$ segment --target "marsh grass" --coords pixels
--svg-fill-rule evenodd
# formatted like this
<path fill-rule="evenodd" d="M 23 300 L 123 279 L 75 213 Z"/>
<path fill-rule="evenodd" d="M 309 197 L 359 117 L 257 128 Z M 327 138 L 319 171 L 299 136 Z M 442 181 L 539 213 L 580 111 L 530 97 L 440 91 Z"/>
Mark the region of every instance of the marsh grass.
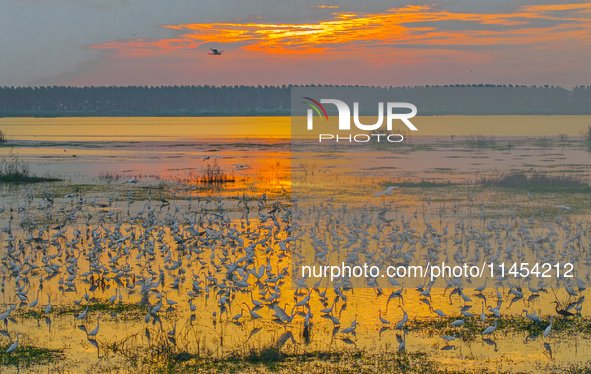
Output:
<path fill-rule="evenodd" d="M 1 180 L 6 181 L 12 180 L 25 179 L 30 177 L 30 171 L 28 165 L 21 161 L 19 159 L 18 155 L 11 148 L 8 158 L 3 157 L 0 163 L 0 176 Z"/>
<path fill-rule="evenodd" d="M 104 171 L 100 173 L 99 172 L 98 178 L 99 180 L 103 180 L 109 182 L 114 182 L 118 181 L 124 177 L 122 174 L 115 172 Z"/>
<path fill-rule="evenodd" d="M 539 147 L 542 148 L 549 148 L 552 146 L 553 142 L 553 140 L 544 136 L 543 136 L 536 138 L 534 141 L 534 145 Z"/>
<path fill-rule="evenodd" d="M 236 182 L 235 176 L 224 171 L 218 164 L 216 158 L 212 162 L 207 164 L 206 166 L 202 167 L 200 172 L 196 172 L 195 170 L 191 170 L 181 177 L 173 178 L 175 180 L 183 183 L 196 184 L 200 184 L 206 186 L 220 186 Z"/>
<path fill-rule="evenodd" d="M 391 347 L 384 352 L 377 353 L 366 350 L 357 349 L 351 350 L 314 351 L 301 353 L 295 352 L 278 352 L 271 348 L 267 348 L 251 352 L 244 356 L 237 356 L 231 355 L 222 359 L 211 360 L 199 359 L 194 362 L 189 362 L 176 372 L 194 372 L 199 368 L 202 372 L 223 373 L 245 372 L 250 373 L 324 373 L 347 374 L 402 373 L 434 374 L 443 373 L 466 373 L 475 372 L 482 373 L 489 372 L 485 369 L 480 369 L 476 371 L 464 370 L 456 370 L 436 364 L 428 359 L 427 354 L 418 352 L 400 352 Z"/>
<path fill-rule="evenodd" d="M 6 353 L 6 351 L 10 345 L 0 346 L 0 366 L 16 366 L 20 368 L 28 368 L 34 365 L 45 365 L 57 362 L 63 360 L 65 357 L 63 350 L 42 348 L 26 345 L 21 345 L 14 351 L 10 353 Z"/>
<path fill-rule="evenodd" d="M 200 176 L 197 178 L 197 182 L 203 184 L 219 184 L 234 183 L 235 179 L 233 175 L 227 174 L 218 164 L 216 158 L 212 163 L 208 163 L 205 167 L 202 168 Z"/>
<path fill-rule="evenodd" d="M 100 172 L 97 176 L 99 180 L 106 182 L 109 184 L 122 181 L 124 184 L 126 180 L 131 179 L 135 179 L 141 181 L 147 178 L 152 178 L 156 180 L 160 180 L 161 179 L 159 175 L 148 175 L 135 173 L 134 175 L 133 170 L 131 171 L 118 172 L 104 171 Z"/>
<path fill-rule="evenodd" d="M 7 158 L 3 157 L 0 163 L 0 183 L 27 183 L 50 182 L 60 181 L 60 179 L 48 177 L 38 177 L 30 172 L 29 165 L 21 161 L 16 153 L 11 149 Z"/>
<path fill-rule="evenodd" d="M 92 313 L 116 314 L 118 318 L 127 319 L 131 319 L 142 316 L 146 313 L 146 307 L 132 303 L 124 303 L 94 302 L 90 301 L 88 308 L 89 318 Z M 54 306 L 49 316 L 78 315 L 86 309 L 86 304 L 81 304 L 79 305 L 64 305 Z M 42 309 L 20 309 L 14 312 L 15 317 L 26 319 L 37 319 L 46 317 Z"/>
<path fill-rule="evenodd" d="M 408 188 L 424 188 L 447 187 L 451 187 L 459 184 L 449 181 L 445 182 L 441 182 L 427 181 L 423 180 L 418 182 L 404 181 L 396 181 L 386 182 L 380 183 L 380 186 L 386 188 L 390 186 L 396 186 Z"/>
<path fill-rule="evenodd" d="M 205 166 L 202 167 L 200 173 L 194 170 L 190 170 L 182 176 L 177 176 L 171 179 L 181 183 L 196 184 L 200 184 L 205 187 L 220 186 L 231 183 L 235 183 L 236 179 L 233 174 L 228 173 L 218 165 L 217 159 L 213 159 L 213 162 L 209 163 Z"/>
<path fill-rule="evenodd" d="M 104 344 L 104 349 L 113 353 L 124 357 L 128 362 L 130 367 L 138 368 L 141 367 L 161 367 L 174 366 L 175 357 L 182 357 L 177 355 L 184 352 L 179 352 L 175 344 L 168 339 L 162 331 L 155 334 L 153 329 L 147 347 L 141 343 L 145 337 L 138 334 L 131 335 L 122 340 Z"/>
<path fill-rule="evenodd" d="M 221 357 L 191 353 L 173 344 L 162 333 L 152 338 L 148 347 L 139 347 L 132 338 L 123 342 L 107 344 L 106 349 L 115 354 L 122 355 L 128 362 L 128 368 L 135 368 L 141 372 L 160 373 L 238 373 L 326 373 L 349 374 L 399 373 L 438 374 L 504 372 L 498 370 L 476 369 L 456 370 L 436 364 L 429 359 L 427 354 L 419 352 L 401 352 L 389 345 L 385 350 L 375 351 L 364 349 L 333 349 L 326 351 L 305 351 L 295 346 L 280 348 L 273 346 L 247 350 L 243 352 L 233 351 Z"/>
<path fill-rule="evenodd" d="M 188 331 L 180 332 L 174 337 L 170 336 L 159 327 L 150 329 L 146 327 L 144 334 L 138 333 L 128 336 L 121 340 L 108 342 L 103 345 L 103 349 L 113 354 L 123 357 L 126 362 L 126 367 L 136 369 L 140 372 L 165 373 L 177 373 L 184 363 L 197 359 L 202 356 L 211 357 L 213 353 L 211 351 L 201 352 L 201 339 L 190 336 L 191 341 L 188 340 Z"/>
<path fill-rule="evenodd" d="M 588 362 L 582 363 L 577 362 L 565 364 L 559 365 L 561 364 L 551 364 L 544 367 L 540 367 L 541 370 L 552 373 L 571 374 L 587 374 L 591 373 L 591 361 L 586 361 Z"/>
<path fill-rule="evenodd" d="M 464 341 L 473 341 L 480 339 L 482 330 L 494 324 L 494 318 L 489 316 L 486 321 L 482 322 L 479 318 L 467 318 L 460 316 L 438 319 L 416 319 L 408 322 L 407 327 L 408 331 L 415 331 L 431 336 L 437 336 L 444 335 L 455 336 Z M 550 316 L 543 316 L 541 322 L 534 322 L 530 320 L 523 315 L 508 315 L 498 318 L 498 326 L 494 334 L 486 337 L 493 339 L 497 335 L 520 334 L 525 334 L 530 338 L 534 338 L 542 336 L 545 329 L 550 323 Z M 554 319 L 554 321 L 551 334 L 556 335 L 562 333 L 566 333 L 573 334 L 578 333 L 587 335 L 591 333 L 591 318 L 585 317 L 566 318 L 560 317 Z M 465 319 L 466 323 L 461 328 L 450 327 L 450 323 L 458 319 Z"/>
<path fill-rule="evenodd" d="M 482 135 L 467 135 L 462 143 L 465 146 L 469 148 L 492 148 L 497 146 L 497 142 L 494 136 L 489 137 Z"/>
<path fill-rule="evenodd" d="M 492 175 L 486 176 L 482 176 L 477 183 L 486 187 L 505 187 L 522 189 L 526 188 L 531 189 L 542 189 L 569 188 L 588 189 L 588 185 L 585 174 L 579 173 L 564 173 L 560 174 L 554 173 L 549 173 L 542 171 L 533 171 L 529 172 L 521 171 L 510 171 L 508 172 L 497 172 Z"/>
<path fill-rule="evenodd" d="M 127 363 L 125 367 L 143 372 L 158 373 L 193 373 L 197 372 L 218 373 L 303 373 L 366 374 L 379 372 L 392 373 L 420 373 L 420 374 L 505 372 L 499 367 L 492 369 L 482 368 L 454 368 L 431 361 L 426 353 L 418 352 L 399 352 L 396 347 L 388 345 L 383 349 L 347 349 L 332 347 L 325 350 L 309 350 L 297 343 L 288 345 L 277 344 L 254 348 L 245 346 L 231 350 L 222 350 L 215 352 L 203 348 L 190 332 L 199 333 L 194 326 L 182 327 L 176 334 L 176 340 L 172 340 L 162 328 L 155 324 L 153 329 L 146 329 L 150 336 L 148 340 L 140 331 L 120 341 L 105 343 L 103 348 L 113 354 L 122 357 Z M 453 335 L 464 341 L 475 341 L 480 338 L 482 330 L 493 323 L 492 318 L 482 323 L 479 319 L 470 320 L 461 328 L 449 328 L 449 323 L 457 318 L 451 317 L 442 319 L 428 319 L 412 320 L 407 323 L 408 330 L 438 336 L 442 334 Z M 499 320 L 498 331 L 488 338 L 493 339 L 497 336 L 511 334 L 525 334 L 530 338 L 540 337 L 549 322 L 534 323 L 522 316 L 505 316 Z M 577 317 L 569 320 L 559 318 L 555 320 L 552 334 L 576 332 L 591 332 L 591 319 Z"/>

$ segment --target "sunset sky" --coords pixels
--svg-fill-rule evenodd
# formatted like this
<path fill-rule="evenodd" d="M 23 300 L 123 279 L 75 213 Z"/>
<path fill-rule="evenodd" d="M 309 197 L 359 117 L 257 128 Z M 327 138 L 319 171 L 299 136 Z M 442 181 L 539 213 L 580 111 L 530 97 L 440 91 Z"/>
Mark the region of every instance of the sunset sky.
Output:
<path fill-rule="evenodd" d="M 106 0 L 0 0 L 0 85 L 205 85 L 357 84 L 362 85 L 409 85 L 475 83 L 557 85 L 568 87 L 591 84 L 591 3 L 579 2 L 512 1 L 508 0 L 432 2 L 412 1 L 300 1 Z M 222 56 L 208 55 L 209 48 L 225 50 Z"/>

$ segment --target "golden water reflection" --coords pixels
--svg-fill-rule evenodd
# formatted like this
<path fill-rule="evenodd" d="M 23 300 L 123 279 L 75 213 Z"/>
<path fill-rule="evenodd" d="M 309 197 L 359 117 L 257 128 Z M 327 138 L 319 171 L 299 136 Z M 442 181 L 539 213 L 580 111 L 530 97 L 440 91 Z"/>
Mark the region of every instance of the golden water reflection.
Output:
<path fill-rule="evenodd" d="M 296 344 L 312 351 L 351 347 L 385 349 L 398 346 L 396 335 L 402 332 L 393 328 L 403 317 L 403 308 L 408 314 L 410 323 L 441 319 L 429 309 L 414 287 L 404 287 L 400 298 L 390 298 L 392 292 L 399 288 L 363 288 L 344 291 L 346 302 L 330 288 L 320 287 L 312 291 L 309 303 L 312 327 L 308 345 L 303 334 L 306 308 L 296 307 L 294 320 L 286 324 L 273 322 L 274 305 L 281 306 L 289 316 L 295 304 L 305 298 L 308 292 L 291 288 L 291 255 L 279 243 L 286 238 L 285 223 L 278 218 L 278 225 L 261 222 L 256 209 L 263 204 L 267 213 L 277 203 L 287 203 L 280 193 L 263 202 L 260 195 L 253 195 L 248 203 L 252 210 L 247 221 L 244 217 L 243 203 L 234 196 L 206 202 L 204 196 L 187 201 L 183 198 L 164 206 L 162 202 L 135 201 L 127 214 L 128 202 L 121 199 L 100 209 L 61 198 L 49 209 L 30 211 L 38 220 L 60 221 L 59 207 L 65 207 L 64 212 L 80 210 L 78 222 L 69 224 L 61 236 L 54 238 L 58 230 L 50 229 L 42 235 L 43 242 L 30 241 L 30 235 L 15 225 L 12 236 L 23 254 L 4 262 L 4 269 L 11 269 L 10 262 L 31 263 L 40 266 L 18 282 L 8 273 L 4 276 L 5 286 L 2 298 L 3 305 L 20 304 L 14 286 L 26 283 L 29 303 L 33 300 L 43 277 L 38 306 L 31 309 L 42 314 L 49 294 L 55 311 L 49 314 L 50 324 L 43 318 L 26 317 L 29 307 L 22 304 L 5 330 L 11 335 L 21 331 L 22 342 L 67 350 L 68 357 L 94 365 L 108 357 L 111 363 L 125 362 L 124 358 L 104 348 L 116 343 L 148 348 L 153 342 L 145 335 L 148 328 L 151 339 L 166 338 L 173 329 L 177 348 L 201 355 L 220 357 L 238 349 L 272 346 L 285 331 L 292 331 Z M 509 358 L 518 369 L 532 368 L 532 358 L 544 362 L 548 360 L 544 353 L 543 342 L 552 344 L 555 359 L 584 361 L 589 358 L 589 350 L 579 349 L 574 356 L 567 347 L 575 341 L 581 346 L 586 346 L 586 341 L 556 333 L 547 338 L 539 337 L 528 338 L 524 332 L 496 333 L 487 344 L 479 337 L 472 341 L 455 340 L 451 350 L 441 350 L 446 345 L 437 332 L 429 328 L 409 331 L 406 349 L 432 352 L 434 359 L 452 367 L 456 365 L 494 368 Z M 564 301 L 569 297 L 563 289 L 549 290 L 528 302 L 529 293 L 512 305 L 508 289 L 500 289 L 503 296 L 502 315 L 522 316 L 522 309 L 537 313 L 545 322 L 554 314 L 553 299 Z M 227 279 L 226 265 L 234 263 L 246 255 L 244 248 L 262 239 L 269 238 L 266 243 L 257 247 L 248 268 L 257 271 L 263 265 L 267 274 L 258 280 L 250 274 L 248 288 L 239 287 Z M 151 315 L 149 324 L 144 321 L 149 307 L 132 307 L 129 312 L 91 311 L 83 321 L 76 318 L 85 308 L 87 294 L 91 305 L 101 303 L 115 306 L 121 302 L 134 306 L 146 301 L 153 307 L 159 304 L 158 293 L 163 293 L 163 307 L 157 314 L 159 322 Z M 494 323 L 490 311 L 485 322 L 479 322 L 482 306 L 497 306 L 497 290 L 490 286 L 482 293 L 487 300 L 476 298 L 473 289 L 463 289 L 472 300 L 474 318 L 464 318 L 479 331 Z M 460 307 L 466 304 L 457 293 L 450 297 L 450 290 L 432 288 L 430 304 L 447 315 L 461 318 Z M 242 245 L 221 242 L 202 243 L 186 231 L 188 227 L 218 231 L 225 236 L 232 232 L 243 240 Z M 149 277 L 150 270 L 154 273 L 152 281 L 157 280 L 162 271 L 164 282 L 147 293 L 147 299 L 141 294 L 139 281 Z M 101 278 L 104 286 L 89 292 L 93 282 L 85 273 L 91 271 L 90 262 L 102 264 Z M 87 332 L 95 329 L 98 316 L 101 327 L 96 337 L 99 348 L 93 346 L 79 326 L 84 325 Z M 75 262 L 78 266 L 74 278 L 75 288 L 64 285 L 69 274 L 65 268 Z M 319 311 L 334 306 L 332 316 L 339 319 L 340 331 L 334 331 L 335 323 Z M 253 299 L 266 304 L 255 311 L 262 319 L 252 319 L 247 308 L 254 308 Z M 50 264 L 60 265 L 60 272 L 51 279 L 45 268 Z M 341 333 L 355 320 L 359 323 L 354 335 Z M 220 299 L 226 296 L 231 300 L 224 311 L 220 309 Z M 454 222 L 450 213 L 442 218 L 442 226 Z M 415 206 L 417 197 L 409 190 L 409 205 Z M 473 228 L 483 230 L 487 223 L 475 221 Z M 389 329 L 378 319 L 378 312 L 390 323 Z M 568 222 L 578 222 L 583 216 L 569 215 Z M 154 255 L 147 255 L 150 240 L 154 242 Z M 190 226 L 186 220 L 202 219 L 198 226 Z M 588 222 L 584 221 L 584 241 L 588 241 Z M 4 212 L 1 218 L 18 217 L 17 213 Z M 189 239 L 184 246 L 178 243 L 178 235 Z M 94 204 L 109 203 L 104 194 Z M 213 218 L 223 204 L 223 218 Z M 31 207 L 39 206 L 40 198 L 31 200 Z M 417 221 L 413 225 L 419 232 L 425 228 Z M 0 239 L 6 244 L 9 237 L 4 231 Z M 97 245 L 104 249 L 100 252 L 90 255 Z M 427 211 L 427 217 L 437 216 L 436 210 Z M 588 318 L 584 301 L 581 317 Z M 93 216 L 87 226 L 84 222 L 89 212 Z M 178 303 L 169 308 L 166 298 Z M 462 205 L 461 211 L 468 215 L 469 207 Z M 127 275 L 116 276 L 126 269 L 132 269 Z M 203 291 L 192 286 L 195 278 Z M 80 239 L 75 239 L 74 229 L 80 231 Z M 276 293 L 273 303 L 264 301 Z M 59 315 L 61 307 L 71 311 Z M 117 294 L 117 301 L 112 303 L 108 300 Z M 85 196 L 86 201 L 95 200 L 94 196 Z M 403 188 L 398 198 L 407 195 Z M 157 223 L 152 230 L 147 222 Z M 460 334 L 463 328 L 451 329 Z M 178 288 L 171 287 L 174 282 L 179 282 Z M 190 299 L 195 309 L 191 313 Z M 235 322 L 231 318 L 241 313 Z M 484 197 L 476 194 L 477 201 Z M 82 300 L 78 307 L 73 303 Z"/>

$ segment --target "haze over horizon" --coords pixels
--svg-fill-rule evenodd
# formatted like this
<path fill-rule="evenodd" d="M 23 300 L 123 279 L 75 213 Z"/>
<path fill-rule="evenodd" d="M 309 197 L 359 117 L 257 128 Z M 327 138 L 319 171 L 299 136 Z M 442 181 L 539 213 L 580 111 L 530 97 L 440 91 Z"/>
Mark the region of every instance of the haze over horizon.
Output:
<path fill-rule="evenodd" d="M 364 2 L 346 1 L 281 3 L 268 0 L 251 1 L 199 2 L 176 0 L 165 4 L 151 0 L 104 1 L 92 0 L 7 0 L 0 15 L 0 51 L 0 86 L 70 85 L 74 86 L 147 85 L 256 85 L 311 84 L 405 86 L 488 83 L 492 84 L 553 85 L 567 88 L 591 84 L 591 75 L 588 62 L 591 58 L 591 3 L 575 1 L 568 2 L 496 0 L 484 3 L 465 0 L 452 3 L 431 3 L 420 1 L 380 1 Z M 209 48 L 225 50 L 221 56 L 208 55 Z"/>

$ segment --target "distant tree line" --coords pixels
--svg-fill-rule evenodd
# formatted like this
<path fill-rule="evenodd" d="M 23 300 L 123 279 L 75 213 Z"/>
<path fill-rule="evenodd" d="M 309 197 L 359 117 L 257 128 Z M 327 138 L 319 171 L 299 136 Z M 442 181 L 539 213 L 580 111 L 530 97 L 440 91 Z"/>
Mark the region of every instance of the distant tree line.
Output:
<path fill-rule="evenodd" d="M 188 86 L 155 86 L 67 87 L 63 86 L 41 87 L 0 87 L 0 116 L 132 116 L 153 115 L 157 116 L 230 115 L 290 115 L 290 89 L 297 86 Z M 571 90 L 555 86 L 492 85 L 488 84 L 470 85 L 428 86 L 374 87 L 387 93 L 389 99 L 416 104 L 420 115 L 457 114 L 591 114 L 591 86 L 578 86 Z M 356 86 L 307 85 L 299 87 L 360 87 Z"/>

